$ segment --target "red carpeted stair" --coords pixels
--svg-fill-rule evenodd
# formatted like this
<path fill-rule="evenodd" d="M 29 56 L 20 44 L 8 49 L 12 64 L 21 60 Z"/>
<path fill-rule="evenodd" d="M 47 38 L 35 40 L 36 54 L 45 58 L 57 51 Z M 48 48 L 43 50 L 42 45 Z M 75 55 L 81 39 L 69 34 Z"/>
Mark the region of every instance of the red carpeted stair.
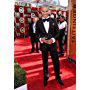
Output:
<path fill-rule="evenodd" d="M 44 87 L 43 84 L 43 69 L 42 62 L 41 51 L 40 53 L 36 53 L 30 54 L 30 50 L 31 48 L 30 44 L 30 40 L 29 38 L 25 38 L 23 39 L 16 39 L 15 42 L 15 46 L 14 44 L 15 50 L 15 54 L 14 52 L 15 60 L 18 62 L 22 69 L 26 71 L 26 75 L 28 90 L 76 90 L 76 65 L 66 59 L 66 56 L 61 57 L 59 58 L 60 62 L 60 74 L 62 79 L 64 83 L 64 85 L 62 88 L 61 85 L 59 85 L 55 79 L 55 75 L 54 74 L 52 61 L 49 55 L 49 59 L 48 62 L 49 76 L 50 74 L 47 87 Z"/>

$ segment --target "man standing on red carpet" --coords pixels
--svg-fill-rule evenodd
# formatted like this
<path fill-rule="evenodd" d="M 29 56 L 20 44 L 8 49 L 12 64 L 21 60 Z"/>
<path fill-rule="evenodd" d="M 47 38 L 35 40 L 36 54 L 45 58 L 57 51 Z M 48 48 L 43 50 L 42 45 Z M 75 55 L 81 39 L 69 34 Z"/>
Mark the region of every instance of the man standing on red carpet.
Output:
<path fill-rule="evenodd" d="M 39 19 L 39 18 L 35 16 L 36 17 L 33 17 L 32 21 L 29 25 L 29 31 L 28 29 L 29 34 L 32 47 L 31 51 L 29 52 L 32 53 L 35 51 L 35 49 L 34 45 L 36 44 L 36 51 L 38 54 L 39 52 L 38 45 L 38 41 L 36 35 L 36 24 Z"/>
<path fill-rule="evenodd" d="M 44 77 L 44 86 L 45 86 L 47 85 L 47 81 L 49 77 L 48 72 L 48 53 L 49 51 L 53 62 L 55 75 L 56 77 L 57 82 L 62 85 L 64 85 L 59 74 L 60 74 L 60 72 L 59 59 L 57 50 L 56 39 L 57 39 L 59 35 L 59 31 L 58 26 L 56 20 L 53 20 L 55 19 L 49 17 L 50 13 L 49 7 L 46 5 L 45 5 L 41 7 L 42 16 L 41 20 L 40 18 L 36 24 L 36 32 L 38 39 L 39 37 L 40 45 L 40 49 L 42 52 L 43 65 Z"/>

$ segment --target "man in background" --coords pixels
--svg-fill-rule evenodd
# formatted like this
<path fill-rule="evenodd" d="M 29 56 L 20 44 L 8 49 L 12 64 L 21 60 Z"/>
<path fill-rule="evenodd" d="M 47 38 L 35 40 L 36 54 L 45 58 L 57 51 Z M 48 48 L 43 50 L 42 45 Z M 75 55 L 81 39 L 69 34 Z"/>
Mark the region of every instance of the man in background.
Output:
<path fill-rule="evenodd" d="M 57 19 L 59 30 L 59 35 L 58 39 L 59 47 L 60 52 L 59 52 L 61 56 L 64 56 L 64 47 L 63 46 L 66 38 L 67 32 L 67 23 L 64 16 L 62 15 L 60 15 Z"/>
<path fill-rule="evenodd" d="M 33 17 L 32 21 L 29 26 L 29 34 L 32 47 L 31 51 L 29 52 L 32 53 L 35 51 L 35 48 L 34 46 L 36 43 L 36 52 L 39 53 L 38 44 L 38 40 L 36 36 L 36 24 L 39 19 L 38 17 Z"/>

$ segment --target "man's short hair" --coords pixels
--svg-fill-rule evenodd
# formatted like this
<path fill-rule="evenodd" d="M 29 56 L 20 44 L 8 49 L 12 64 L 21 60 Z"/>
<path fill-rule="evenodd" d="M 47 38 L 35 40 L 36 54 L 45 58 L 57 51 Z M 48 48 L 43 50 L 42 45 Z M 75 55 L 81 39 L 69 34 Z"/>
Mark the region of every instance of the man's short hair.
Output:
<path fill-rule="evenodd" d="M 65 21 L 65 18 L 61 13 L 60 17 L 62 17 Z"/>
<path fill-rule="evenodd" d="M 49 6 L 45 4 L 46 5 L 41 6 L 41 9 L 44 7 L 48 8 L 49 11 Z"/>

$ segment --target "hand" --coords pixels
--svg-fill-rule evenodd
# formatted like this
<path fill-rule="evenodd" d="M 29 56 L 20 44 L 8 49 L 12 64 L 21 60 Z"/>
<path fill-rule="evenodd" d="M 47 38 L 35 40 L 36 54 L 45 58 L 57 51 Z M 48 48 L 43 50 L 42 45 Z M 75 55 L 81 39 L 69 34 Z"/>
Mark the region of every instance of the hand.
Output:
<path fill-rule="evenodd" d="M 41 38 L 41 41 L 44 42 L 46 41 L 45 38 Z"/>
<path fill-rule="evenodd" d="M 48 44 L 48 40 L 44 39 L 46 38 L 41 38 L 41 42 Z"/>
<path fill-rule="evenodd" d="M 52 44 L 53 42 L 53 40 L 51 39 L 47 40 L 46 41 L 47 44 Z"/>

